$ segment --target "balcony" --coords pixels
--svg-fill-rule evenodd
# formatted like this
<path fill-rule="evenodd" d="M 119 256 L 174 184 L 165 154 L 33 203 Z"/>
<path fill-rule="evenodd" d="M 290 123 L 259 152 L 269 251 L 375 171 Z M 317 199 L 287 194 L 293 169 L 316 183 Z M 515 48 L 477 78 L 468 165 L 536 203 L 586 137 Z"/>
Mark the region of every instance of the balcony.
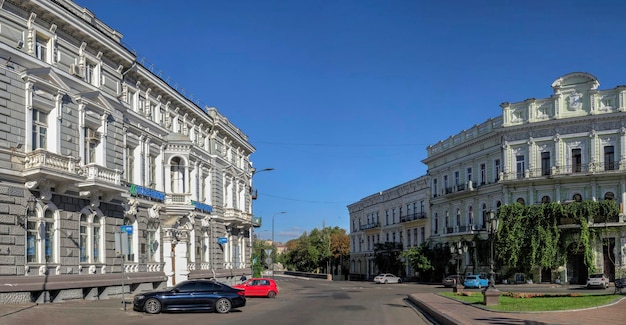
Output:
<path fill-rule="evenodd" d="M 24 169 L 23 174 L 28 179 L 33 179 L 44 178 L 48 180 L 59 182 L 77 182 L 82 180 L 81 171 L 78 158 L 56 154 L 43 149 L 37 149 L 34 151 L 27 153 L 24 162 Z"/>
<path fill-rule="evenodd" d="M 405 216 L 401 216 L 400 218 L 400 222 L 406 222 L 420 219 L 425 218 L 426 214 L 425 212 L 417 212 L 412 214 L 408 214 Z"/>
<path fill-rule="evenodd" d="M 360 225 L 359 229 L 362 230 L 366 230 L 375 228 L 379 228 L 380 227 L 380 223 L 378 222 L 374 222 L 376 223 L 371 223 L 363 225 Z"/>
<path fill-rule="evenodd" d="M 595 174 L 593 175 L 612 174 L 622 172 L 620 164 L 617 162 L 610 162 L 606 163 L 599 163 L 579 164 L 559 166 L 553 166 L 549 168 L 539 168 L 527 169 L 523 171 L 504 173 L 503 181 L 514 181 L 547 178 L 552 178 L 560 176 L 571 176 Z"/>

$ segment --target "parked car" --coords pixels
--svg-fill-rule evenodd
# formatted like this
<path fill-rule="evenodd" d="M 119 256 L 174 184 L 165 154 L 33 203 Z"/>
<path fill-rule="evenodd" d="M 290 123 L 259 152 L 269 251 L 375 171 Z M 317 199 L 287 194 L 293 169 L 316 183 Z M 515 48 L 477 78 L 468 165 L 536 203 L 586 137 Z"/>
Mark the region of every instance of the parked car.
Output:
<path fill-rule="evenodd" d="M 589 275 L 586 283 L 586 287 L 589 288 L 600 288 L 605 289 L 609 287 L 609 279 L 606 275 L 602 274 L 592 274 L 590 275 Z"/>
<path fill-rule="evenodd" d="M 278 293 L 278 287 L 275 280 L 266 278 L 252 278 L 241 284 L 233 286 L 234 288 L 243 289 L 246 297 L 255 296 L 274 298 Z"/>
<path fill-rule="evenodd" d="M 378 284 L 383 283 L 387 284 L 388 283 L 400 283 L 402 282 L 401 278 L 398 277 L 392 274 L 380 274 L 375 277 L 373 281 Z"/>
<path fill-rule="evenodd" d="M 444 286 L 445 287 L 452 287 L 456 284 L 460 284 L 463 283 L 463 279 L 462 276 L 458 275 L 450 275 L 444 279 L 442 283 Z"/>
<path fill-rule="evenodd" d="M 244 295 L 244 290 L 234 288 L 225 284 L 210 280 L 189 280 L 180 283 L 174 287 L 167 290 L 142 293 L 135 295 L 133 301 L 133 309 L 136 311 L 144 311 L 151 314 L 156 314 L 162 311 L 182 311 L 201 310 L 214 311 L 220 313 L 226 313 L 230 312 L 232 308 L 238 308 L 246 305 L 246 299 Z"/>
<path fill-rule="evenodd" d="M 481 275 L 470 275 L 466 276 L 463 284 L 465 288 L 478 288 L 487 287 L 488 285 L 488 280 L 485 276 Z"/>

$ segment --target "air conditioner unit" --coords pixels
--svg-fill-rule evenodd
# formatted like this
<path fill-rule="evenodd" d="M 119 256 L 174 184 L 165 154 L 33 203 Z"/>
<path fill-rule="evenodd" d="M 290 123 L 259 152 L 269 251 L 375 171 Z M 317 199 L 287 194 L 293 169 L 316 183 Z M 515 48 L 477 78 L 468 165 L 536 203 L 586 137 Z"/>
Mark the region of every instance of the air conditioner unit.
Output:
<path fill-rule="evenodd" d="M 80 76 L 80 69 L 79 65 L 73 64 L 71 64 L 69 68 L 69 72 L 71 75 Z"/>

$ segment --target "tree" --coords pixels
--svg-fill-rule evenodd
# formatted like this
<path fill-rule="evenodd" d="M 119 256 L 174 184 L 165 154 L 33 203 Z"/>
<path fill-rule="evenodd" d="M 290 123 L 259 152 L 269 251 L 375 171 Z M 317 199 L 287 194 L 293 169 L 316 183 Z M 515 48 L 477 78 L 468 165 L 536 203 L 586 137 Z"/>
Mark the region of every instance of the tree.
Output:
<path fill-rule="evenodd" d="M 419 272 L 425 272 L 429 271 L 434 270 L 434 268 L 427 256 L 425 252 L 428 248 L 425 243 L 419 246 L 412 247 L 407 250 L 403 251 L 399 256 L 405 259 L 405 263 L 411 267 L 414 271 Z"/>
<path fill-rule="evenodd" d="M 378 269 L 382 273 L 392 273 L 396 274 L 401 275 L 402 269 L 402 264 L 399 258 L 402 250 L 402 246 L 400 243 L 388 242 L 383 243 L 376 243 L 374 247 L 374 263 Z"/>

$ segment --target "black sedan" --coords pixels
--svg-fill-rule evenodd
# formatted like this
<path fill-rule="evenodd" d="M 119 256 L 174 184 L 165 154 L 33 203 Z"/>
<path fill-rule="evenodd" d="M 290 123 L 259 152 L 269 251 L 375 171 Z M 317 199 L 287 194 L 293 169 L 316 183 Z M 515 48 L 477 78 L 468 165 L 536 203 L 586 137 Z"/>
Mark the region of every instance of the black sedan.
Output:
<path fill-rule="evenodd" d="M 151 314 L 156 314 L 162 311 L 184 311 L 199 310 L 214 311 L 220 313 L 227 313 L 233 308 L 243 307 L 246 303 L 246 299 L 244 295 L 244 290 L 233 288 L 225 284 L 209 280 L 191 280 L 182 282 L 171 289 L 163 291 L 148 292 L 135 295 L 133 301 L 133 309 L 136 311 L 144 311 Z"/>

